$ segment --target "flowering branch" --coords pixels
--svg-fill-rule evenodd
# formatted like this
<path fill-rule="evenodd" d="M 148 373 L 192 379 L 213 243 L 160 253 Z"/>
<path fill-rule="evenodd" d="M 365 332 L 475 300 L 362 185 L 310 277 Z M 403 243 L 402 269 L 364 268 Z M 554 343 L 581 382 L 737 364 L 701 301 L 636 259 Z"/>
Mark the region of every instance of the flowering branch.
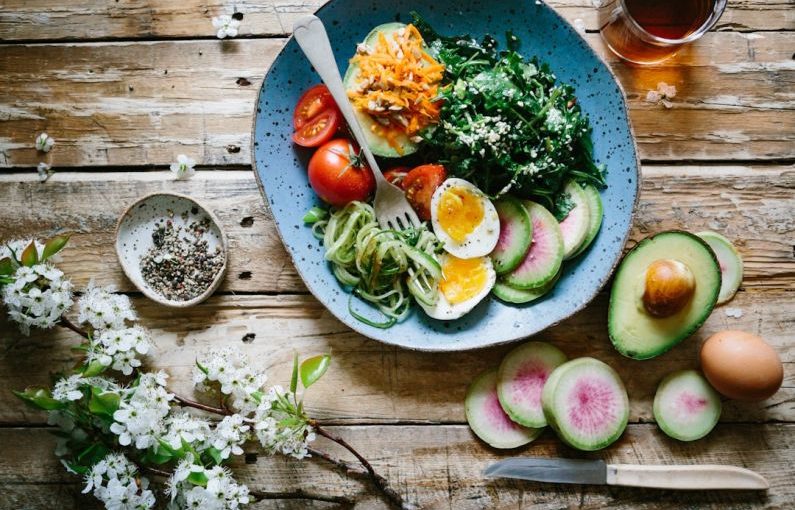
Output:
<path fill-rule="evenodd" d="M 62 315 L 59 320 L 58 325 L 59 325 L 68 329 L 87 339 L 89 338 L 88 333 L 84 330 L 80 328 L 72 322 L 64 315 Z"/>
<path fill-rule="evenodd" d="M 233 413 L 227 409 L 215 407 L 200 403 L 180 396 L 174 393 L 174 400 L 179 404 L 184 407 L 189 407 L 212 413 L 219 415 L 224 416 L 232 415 Z"/>

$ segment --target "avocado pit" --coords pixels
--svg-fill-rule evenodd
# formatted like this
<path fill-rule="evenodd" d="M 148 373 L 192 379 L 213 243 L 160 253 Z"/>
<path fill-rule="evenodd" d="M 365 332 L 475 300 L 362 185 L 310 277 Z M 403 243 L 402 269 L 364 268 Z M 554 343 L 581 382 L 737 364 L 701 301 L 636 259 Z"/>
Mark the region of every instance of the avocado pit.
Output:
<path fill-rule="evenodd" d="M 691 300 L 694 294 L 696 285 L 695 277 L 689 267 L 682 262 L 674 259 L 657 259 L 648 266 L 645 275 L 645 286 L 642 299 L 645 310 L 651 315 L 658 318 L 670 317 L 683 309 Z"/>

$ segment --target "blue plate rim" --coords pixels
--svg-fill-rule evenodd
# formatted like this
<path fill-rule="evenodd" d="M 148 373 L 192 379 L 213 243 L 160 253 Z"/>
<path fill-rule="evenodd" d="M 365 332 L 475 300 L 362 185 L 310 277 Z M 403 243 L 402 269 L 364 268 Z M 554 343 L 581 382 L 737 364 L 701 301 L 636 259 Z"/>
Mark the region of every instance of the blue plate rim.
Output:
<path fill-rule="evenodd" d="M 372 337 L 355 322 L 345 320 L 334 313 L 307 281 L 303 271 L 292 252 L 288 248 L 280 227 L 271 208 L 257 165 L 256 152 L 256 127 L 258 114 L 257 107 L 269 75 L 272 71 L 273 65 L 283 54 L 294 37 L 291 33 L 269 66 L 258 89 L 252 112 L 250 154 L 252 169 L 266 209 L 274 222 L 278 236 L 297 273 L 312 296 L 338 321 L 358 334 L 386 345 L 397 346 L 408 350 L 422 352 L 463 352 L 503 345 L 527 339 L 559 324 L 577 314 L 591 304 L 612 277 L 621 260 L 632 230 L 642 187 L 642 177 L 641 164 L 635 132 L 629 112 L 626 93 L 622 84 L 610 66 L 587 42 L 571 23 L 562 16 L 553 8 L 542 2 L 540 6 L 550 11 L 557 20 L 567 26 L 579 37 L 583 40 L 585 49 L 606 69 L 619 89 L 621 102 L 619 106 L 624 112 L 633 148 L 634 157 L 635 191 L 627 229 L 622 238 L 622 249 L 617 251 L 608 271 L 599 280 L 593 292 L 578 305 L 574 307 L 570 313 L 556 321 L 542 327 L 538 327 L 531 331 L 523 331 L 495 341 L 486 341 L 463 343 L 446 343 L 426 345 L 419 345 L 392 339 Z M 338 0 L 330 0 L 313 12 L 316 16 Z"/>

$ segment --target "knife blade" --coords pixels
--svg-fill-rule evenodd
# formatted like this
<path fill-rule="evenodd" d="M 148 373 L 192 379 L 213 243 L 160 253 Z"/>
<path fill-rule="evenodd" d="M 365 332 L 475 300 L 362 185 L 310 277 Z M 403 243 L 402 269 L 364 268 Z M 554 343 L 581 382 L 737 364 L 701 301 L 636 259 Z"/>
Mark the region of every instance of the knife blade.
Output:
<path fill-rule="evenodd" d="M 685 490 L 734 489 L 757 490 L 765 490 L 770 487 L 765 478 L 751 470 L 734 466 L 718 465 L 642 465 L 608 464 L 600 460 L 534 458 L 530 457 L 517 457 L 499 461 L 487 467 L 483 472 L 484 476 L 492 478 L 511 478 L 543 482 L 609 485 Z"/>

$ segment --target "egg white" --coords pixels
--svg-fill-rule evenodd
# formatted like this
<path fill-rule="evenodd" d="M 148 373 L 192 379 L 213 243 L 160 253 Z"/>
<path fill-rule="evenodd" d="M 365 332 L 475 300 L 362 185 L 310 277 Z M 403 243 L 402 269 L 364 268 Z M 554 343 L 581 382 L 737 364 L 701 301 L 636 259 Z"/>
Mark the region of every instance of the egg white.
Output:
<path fill-rule="evenodd" d="M 423 309 L 427 315 L 435 319 L 442 320 L 453 320 L 461 317 L 469 312 L 490 293 L 496 282 L 496 276 L 491 259 L 488 257 L 481 257 L 481 261 L 486 268 L 487 274 L 487 279 L 482 288 L 474 296 L 460 303 L 450 303 L 441 291 L 438 292 L 438 298 L 435 304 L 431 306 L 418 301 L 417 302 Z M 446 259 L 450 255 L 442 254 L 439 261 L 443 268 L 445 267 Z"/>
<path fill-rule="evenodd" d="M 468 259 L 485 256 L 493 251 L 499 239 L 500 227 L 499 218 L 495 207 L 486 195 L 470 182 L 457 178 L 449 178 L 438 187 L 432 196 L 431 205 L 432 224 L 435 234 L 443 244 L 445 251 L 461 259 Z M 438 211 L 443 192 L 454 187 L 465 188 L 478 198 L 483 208 L 484 216 L 480 224 L 461 242 L 455 240 L 443 229 L 438 220 Z"/>

